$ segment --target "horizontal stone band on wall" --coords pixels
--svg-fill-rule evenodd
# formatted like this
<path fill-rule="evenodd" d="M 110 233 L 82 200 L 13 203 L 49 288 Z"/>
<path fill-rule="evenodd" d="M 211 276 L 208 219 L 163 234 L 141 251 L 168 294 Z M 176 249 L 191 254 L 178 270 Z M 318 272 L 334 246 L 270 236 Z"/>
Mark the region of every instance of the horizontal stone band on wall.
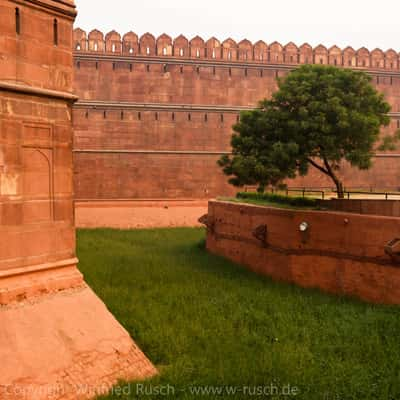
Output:
<path fill-rule="evenodd" d="M 55 15 L 60 15 L 72 21 L 74 20 L 77 14 L 76 7 L 73 1 L 69 0 L 52 0 L 52 2 L 58 3 L 56 7 L 48 1 L 38 0 L 25 0 L 25 5 L 34 8 L 42 8 L 47 10 Z"/>
<path fill-rule="evenodd" d="M 174 150 L 135 150 L 113 149 L 74 149 L 73 152 L 76 153 L 100 153 L 121 154 L 160 154 L 169 155 L 167 154 L 176 155 L 180 154 L 185 155 L 222 155 L 230 155 L 233 153 L 226 151 L 203 151 L 181 150 L 180 151 Z M 372 157 L 377 158 L 388 158 L 386 157 L 395 158 L 400 158 L 400 154 L 376 154 Z"/>
<path fill-rule="evenodd" d="M 78 100 L 77 96 L 71 93 L 59 91 L 40 88 L 17 83 L 0 81 L 0 91 L 5 91 L 12 92 L 29 95 L 33 95 L 41 97 L 48 97 L 53 98 L 70 101 L 70 102 L 74 102 Z"/>
<path fill-rule="evenodd" d="M 298 67 L 298 65 L 294 66 L 289 64 L 261 63 L 237 62 L 233 63 L 233 62 L 198 60 L 189 60 L 185 59 L 152 57 L 132 56 L 110 55 L 100 54 L 100 55 L 88 53 L 79 53 L 75 52 L 74 57 L 76 64 L 82 61 L 91 61 L 95 62 L 100 61 L 111 62 L 115 63 L 122 62 L 129 64 L 145 64 L 149 65 L 153 64 L 161 64 L 167 67 L 170 65 L 187 65 L 195 67 L 222 68 L 239 68 L 253 70 L 263 70 L 284 71 L 288 72 Z M 400 71 L 396 70 L 387 71 L 367 68 L 351 67 L 351 69 L 356 70 L 363 71 L 371 75 L 380 76 L 400 76 Z"/>
<path fill-rule="evenodd" d="M 164 103 L 145 103 L 125 102 L 113 101 L 81 100 L 75 104 L 74 108 L 79 109 L 93 108 L 94 109 L 123 109 L 148 110 L 154 110 L 183 111 L 191 111 L 198 112 L 196 111 L 236 113 L 242 111 L 254 110 L 254 107 L 214 105 L 178 104 Z"/>
<path fill-rule="evenodd" d="M 47 271 L 51 270 L 65 267 L 74 266 L 79 262 L 77 258 L 73 258 L 69 259 L 65 259 L 60 261 L 50 262 L 33 266 L 19 268 L 15 268 L 11 270 L 0 271 L 0 279 L 22 275 L 29 273 L 31 273 L 43 271 Z"/>
<path fill-rule="evenodd" d="M 276 41 L 268 45 L 261 40 L 254 44 L 245 39 L 238 43 L 229 38 L 222 42 L 213 37 L 207 41 L 198 36 L 189 41 L 185 36 L 181 35 L 174 39 L 164 33 L 156 39 L 152 34 L 146 33 L 139 38 L 135 32 L 129 32 L 122 37 L 119 33 L 113 30 L 105 35 L 99 30 L 93 30 L 88 35 L 82 29 L 76 28 L 74 32 L 74 45 L 75 53 L 86 52 L 91 52 L 95 54 L 100 54 L 154 57 L 173 57 L 181 59 L 194 59 L 198 60 L 205 59 L 217 61 L 222 60 L 230 62 L 234 61 L 243 62 L 284 64 L 291 65 L 313 63 L 352 67 L 400 70 L 399 54 L 391 48 L 385 52 L 380 49 L 370 51 L 364 47 L 356 51 L 352 47 L 347 47 L 343 50 L 336 46 L 330 48 L 320 45 L 314 48 L 306 43 L 299 47 L 292 42 L 284 46 Z"/>
<path fill-rule="evenodd" d="M 254 110 L 255 107 L 236 106 L 226 105 L 228 106 L 220 105 L 182 104 L 160 103 L 141 103 L 118 101 L 79 100 L 81 101 L 76 102 L 74 106 L 75 109 L 97 109 L 101 110 L 114 109 L 122 110 L 127 109 L 149 111 L 176 111 L 183 112 L 187 111 L 198 112 L 213 112 L 218 113 L 222 112 L 227 113 L 239 113 L 242 111 L 249 111 Z M 392 118 L 400 118 L 400 112 L 389 112 L 387 115 Z"/>
<path fill-rule="evenodd" d="M 265 246 L 272 252 L 288 256 L 294 255 L 295 256 L 317 256 L 334 258 L 344 260 L 351 260 L 360 262 L 371 263 L 382 265 L 389 265 L 393 266 L 393 261 L 385 256 L 379 257 L 371 257 L 358 255 L 337 251 L 321 250 L 316 248 L 302 249 L 294 249 L 270 245 Z M 247 243 L 255 245 L 259 245 L 259 241 L 256 239 L 248 238 L 244 236 L 221 233 L 214 233 L 215 240 L 225 240 L 237 242 Z"/>
<path fill-rule="evenodd" d="M 210 155 L 215 156 L 227 154 L 228 155 L 232 153 L 224 151 L 193 151 L 189 150 L 185 151 L 167 150 L 128 150 L 118 149 L 114 150 L 112 149 L 108 150 L 104 149 L 76 149 L 72 152 L 79 153 L 103 153 L 108 154 L 106 153 L 115 154 L 154 154 L 169 155 L 167 154 L 174 155 L 202 155 L 200 156 Z"/>

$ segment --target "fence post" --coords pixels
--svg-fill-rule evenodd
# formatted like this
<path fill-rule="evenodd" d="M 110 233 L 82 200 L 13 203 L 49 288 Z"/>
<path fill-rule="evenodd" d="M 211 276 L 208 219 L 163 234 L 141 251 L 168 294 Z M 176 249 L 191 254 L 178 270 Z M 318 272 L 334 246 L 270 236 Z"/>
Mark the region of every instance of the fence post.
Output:
<path fill-rule="evenodd" d="M 388 193 L 385 193 L 385 200 L 388 200 Z"/>
<path fill-rule="evenodd" d="M 305 188 L 303 188 L 302 195 L 304 199 L 305 196 Z"/>
<path fill-rule="evenodd" d="M 325 193 L 326 192 L 322 191 L 322 200 L 326 199 L 325 198 Z"/>

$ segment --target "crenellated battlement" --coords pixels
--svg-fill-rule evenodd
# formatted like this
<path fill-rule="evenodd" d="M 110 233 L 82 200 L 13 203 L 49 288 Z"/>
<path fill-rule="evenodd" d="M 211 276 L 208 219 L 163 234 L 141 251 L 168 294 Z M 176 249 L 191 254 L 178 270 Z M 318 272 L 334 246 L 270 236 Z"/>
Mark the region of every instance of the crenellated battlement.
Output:
<path fill-rule="evenodd" d="M 400 53 L 390 49 L 385 52 L 378 48 L 372 51 L 365 48 L 354 50 L 351 46 L 341 50 L 337 45 L 328 48 L 320 44 L 314 48 L 307 43 L 298 46 L 292 42 L 285 45 L 275 42 L 268 45 L 263 41 L 259 41 L 254 44 L 245 38 L 238 43 L 229 37 L 222 42 L 213 37 L 206 41 L 198 35 L 189 41 L 185 36 L 181 35 L 174 39 L 166 34 L 161 34 L 158 38 L 147 32 L 140 37 L 135 33 L 131 31 L 122 36 L 114 30 L 106 34 L 96 29 L 88 34 L 78 27 L 74 32 L 74 52 L 91 53 L 100 53 L 130 56 L 168 57 L 192 59 L 198 59 L 262 63 L 283 64 L 306 64 L 310 63 L 358 68 L 391 70 L 396 71 L 400 70 Z"/>

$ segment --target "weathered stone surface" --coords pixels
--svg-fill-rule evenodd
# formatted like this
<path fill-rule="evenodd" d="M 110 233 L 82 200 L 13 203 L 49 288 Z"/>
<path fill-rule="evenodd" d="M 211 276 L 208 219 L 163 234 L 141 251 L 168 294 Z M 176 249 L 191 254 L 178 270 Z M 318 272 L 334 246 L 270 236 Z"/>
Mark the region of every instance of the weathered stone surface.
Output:
<path fill-rule="evenodd" d="M 144 379 L 155 374 L 156 370 L 134 343 L 128 334 L 112 316 L 103 304 L 89 288 L 83 286 L 82 288 L 64 291 L 54 295 L 49 295 L 0 307 L 0 357 L 5 366 L 0 368 L 1 373 L 0 384 L 0 400 L 49 400 L 75 400 L 90 399 L 105 393 L 120 380 Z"/>
<path fill-rule="evenodd" d="M 32 0 L 26 1 L 0 0 L 0 280 L 0 400 L 86 399 L 95 397 L 97 387 L 109 388 L 120 379 L 140 379 L 154 375 L 157 371 L 92 291 L 87 288 L 77 267 L 78 261 L 75 256 L 75 234 L 73 200 L 72 135 L 72 103 L 76 98 L 72 93 L 72 25 L 76 14 L 73 0 Z"/>

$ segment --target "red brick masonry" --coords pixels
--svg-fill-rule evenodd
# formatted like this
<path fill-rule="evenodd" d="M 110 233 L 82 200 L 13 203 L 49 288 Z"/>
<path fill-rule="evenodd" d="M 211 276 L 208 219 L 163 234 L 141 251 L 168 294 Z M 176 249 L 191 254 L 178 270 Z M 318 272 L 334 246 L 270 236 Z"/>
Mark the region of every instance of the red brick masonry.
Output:
<path fill-rule="evenodd" d="M 385 248 L 393 239 L 398 238 L 400 230 L 400 218 L 332 212 L 286 210 L 257 206 L 216 201 L 209 202 L 207 245 L 208 250 L 245 265 L 255 272 L 308 288 L 318 288 L 326 292 L 356 297 L 373 303 L 400 304 L 400 265 L 386 253 Z M 302 222 L 308 223 L 308 230 L 304 232 L 299 231 Z"/>

